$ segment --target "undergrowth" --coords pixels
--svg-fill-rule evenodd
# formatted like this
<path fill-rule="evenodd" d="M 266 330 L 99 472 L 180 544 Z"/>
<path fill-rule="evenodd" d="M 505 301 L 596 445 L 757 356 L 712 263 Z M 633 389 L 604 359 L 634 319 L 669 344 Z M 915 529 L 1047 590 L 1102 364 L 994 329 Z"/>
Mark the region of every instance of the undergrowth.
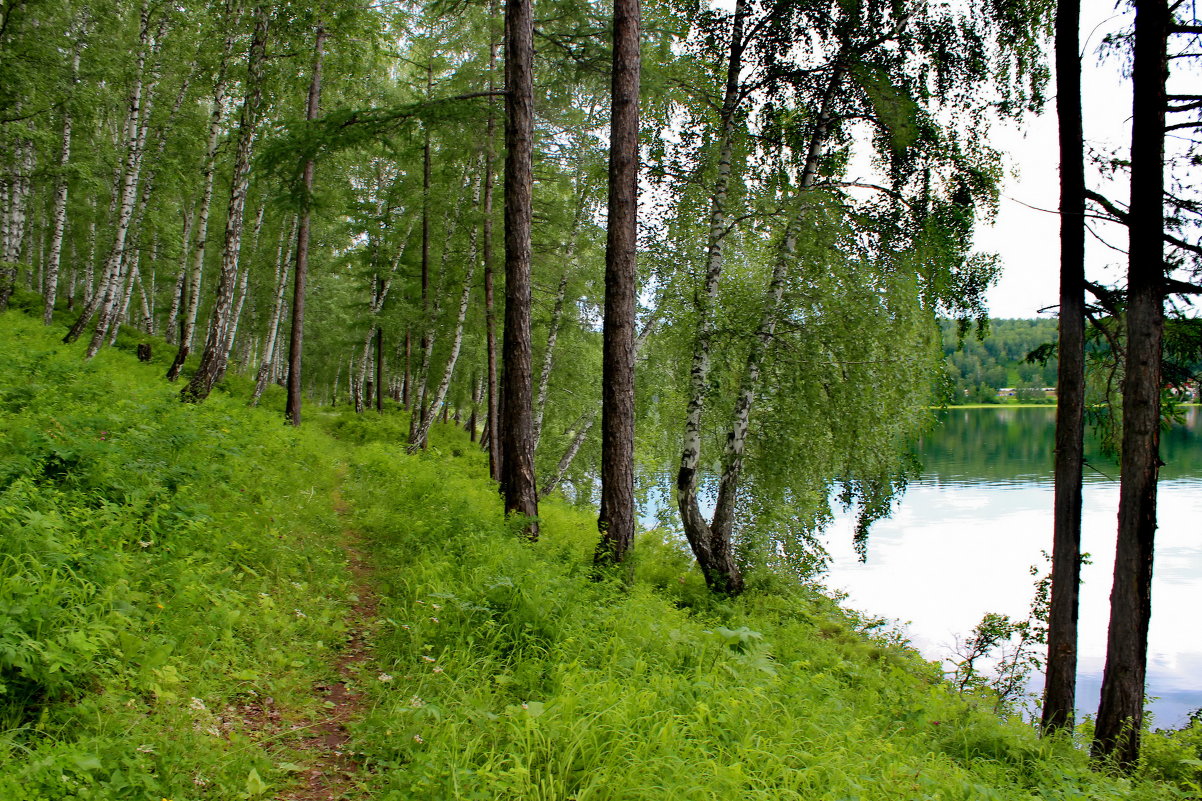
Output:
<path fill-rule="evenodd" d="M 638 539 L 633 583 L 594 580 L 590 563 L 597 535 L 594 512 L 551 499 L 540 506 L 542 539 L 532 546 L 503 515 L 480 450 L 453 427 L 434 427 L 428 452 L 405 454 L 405 416 L 316 411 L 301 432 L 281 425 L 277 413 L 247 409 L 237 381 L 199 407 L 181 404 L 160 363 L 140 366 L 127 352 L 109 349 L 89 363 L 30 318 L 11 312 L 0 317 L 0 801 L 253 799 L 275 797 L 294 782 L 296 733 L 260 725 L 271 710 L 300 723 L 322 715 L 311 687 L 328 679 L 352 592 L 338 531 L 355 526 L 369 552 L 380 602 L 364 718 L 354 725 L 354 750 L 363 754 L 363 801 L 470 799 L 585 801 L 641 799 L 948 799 L 1198 799 L 1200 727 L 1145 738 L 1145 765 L 1137 778 L 1116 778 L 1090 770 L 1081 739 L 1040 740 L 1030 725 L 994 716 L 990 699 L 961 698 L 933 665 L 897 641 L 878 636 L 816 589 L 764 572 L 736 603 L 713 599 L 678 540 L 652 530 Z M 349 509 L 340 520 L 331 501 L 339 493 Z"/>
<path fill-rule="evenodd" d="M 1040 740 L 1030 725 L 992 715 L 993 703 L 960 697 L 932 664 L 901 644 L 870 636 L 822 592 L 780 579 L 730 604 L 711 599 L 685 551 L 654 531 L 639 538 L 634 585 L 591 581 L 590 562 L 596 536 L 594 513 L 551 501 L 540 505 L 542 539 L 532 547 L 502 516 L 479 453 L 451 434 L 429 454 L 406 456 L 395 446 L 389 422 L 354 421 L 356 442 L 347 492 L 378 565 L 383 631 L 378 642 L 374 710 L 357 729 L 358 748 L 368 754 L 375 799 L 521 799 L 589 801 L 643 799 L 1086 799 L 1190 797 L 1187 783 L 1172 787 L 1145 780 L 1112 779 L 1090 770 L 1085 752 L 1068 740 Z"/>
<path fill-rule="evenodd" d="M 10 311 L 0 318 L 0 687 L 0 800 L 260 798 L 286 777 L 284 752 L 249 715 L 303 714 L 314 682 L 328 674 L 329 650 L 342 639 L 344 605 L 337 599 L 347 580 L 330 496 L 337 476 L 328 438 L 287 429 L 275 415 L 245 409 L 245 402 L 217 393 L 204 406 L 179 403 L 177 386 L 163 381 L 163 364 L 144 365 L 111 348 L 85 363 L 81 345 L 63 346 L 40 323 Z"/>

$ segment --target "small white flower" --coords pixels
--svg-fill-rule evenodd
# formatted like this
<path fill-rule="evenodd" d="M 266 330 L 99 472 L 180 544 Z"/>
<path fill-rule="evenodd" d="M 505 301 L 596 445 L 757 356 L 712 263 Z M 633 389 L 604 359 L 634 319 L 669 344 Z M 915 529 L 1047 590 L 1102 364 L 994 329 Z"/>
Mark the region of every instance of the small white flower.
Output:
<path fill-rule="evenodd" d="M 143 753 L 151 754 L 155 753 L 153 746 L 146 744 L 137 747 L 136 751 Z"/>
<path fill-rule="evenodd" d="M 190 701 L 190 706 L 193 710 L 200 711 L 207 711 L 207 707 L 202 699 L 196 697 L 192 697 Z"/>
<path fill-rule="evenodd" d="M 382 673 L 378 675 L 378 680 L 385 683 L 390 682 L 394 679 L 392 675 L 386 673 Z"/>
<path fill-rule="evenodd" d="M 424 741 L 420 734 L 414 734 L 413 739 L 416 743 L 420 744 L 424 743 Z"/>
<path fill-rule="evenodd" d="M 433 672 L 436 673 L 443 673 L 444 671 L 442 667 L 441 666 L 437 666 L 433 668 Z"/>
<path fill-rule="evenodd" d="M 432 608 L 437 611 L 437 610 L 441 610 L 442 606 L 438 604 L 432 604 Z"/>
<path fill-rule="evenodd" d="M 297 618 L 302 619 L 307 618 L 307 615 L 300 610 L 295 608 L 294 614 Z"/>
<path fill-rule="evenodd" d="M 409 702 L 411 707 L 416 708 L 424 707 L 425 703 L 419 696 L 413 695 Z"/>
<path fill-rule="evenodd" d="M 437 624 L 440 620 L 436 617 L 431 617 L 430 619 L 432 623 L 433 623 Z"/>
<path fill-rule="evenodd" d="M 139 544 L 141 548 L 148 548 L 153 545 L 153 541 L 145 541 L 139 540 Z"/>

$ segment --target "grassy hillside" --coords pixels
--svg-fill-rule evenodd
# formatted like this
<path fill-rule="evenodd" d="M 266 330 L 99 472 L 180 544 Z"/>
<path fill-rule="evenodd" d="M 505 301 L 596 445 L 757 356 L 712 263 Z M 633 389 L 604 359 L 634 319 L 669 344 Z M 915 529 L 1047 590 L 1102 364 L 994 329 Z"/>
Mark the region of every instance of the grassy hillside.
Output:
<path fill-rule="evenodd" d="M 298 741 L 327 711 L 317 688 L 332 677 L 355 596 L 340 533 L 350 529 L 363 549 L 380 607 L 369 627 L 372 655 L 355 689 L 365 694 L 364 712 L 350 727 L 360 766 L 347 797 L 375 801 L 435 799 L 1086 799 L 1198 797 L 1198 730 L 1148 740 L 1149 761 L 1140 777 L 1116 780 L 1090 771 L 1083 751 L 1069 742 L 1041 742 L 1026 724 L 993 718 L 990 703 L 958 698 L 918 654 L 871 631 L 819 592 L 767 574 L 736 604 L 713 601 L 681 547 L 651 532 L 639 539 L 633 586 L 591 580 L 589 565 L 596 535 L 593 513 L 552 502 L 543 507 L 541 543 L 525 544 L 502 517 L 480 453 L 459 430 L 438 429 L 427 454 L 404 454 L 405 416 L 310 414 L 313 423 L 299 432 L 221 392 L 199 407 L 181 405 L 158 365 L 140 365 L 129 354 L 106 350 L 90 364 L 29 318 L 8 312 L 0 326 L 0 799 L 244 799 L 292 797 L 313 757 Z"/>

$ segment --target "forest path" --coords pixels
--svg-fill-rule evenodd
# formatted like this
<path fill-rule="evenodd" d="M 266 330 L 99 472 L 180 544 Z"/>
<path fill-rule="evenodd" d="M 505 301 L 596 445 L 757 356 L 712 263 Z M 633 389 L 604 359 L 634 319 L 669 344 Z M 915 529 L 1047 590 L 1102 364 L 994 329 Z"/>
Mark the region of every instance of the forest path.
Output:
<path fill-rule="evenodd" d="M 358 532 L 344 527 L 339 542 L 347 558 L 352 580 L 350 599 L 352 603 L 347 619 L 346 644 L 334 664 L 337 680 L 314 686 L 314 693 L 320 698 L 323 717 L 306 727 L 307 735 L 294 746 L 304 758 L 305 769 L 301 776 L 302 786 L 285 791 L 276 798 L 280 801 L 353 801 L 364 798 L 360 780 L 360 765 L 350 747 L 349 725 L 366 711 L 366 700 L 361 688 L 372 657 L 370 637 L 377 618 L 378 601 L 370 581 L 373 572 L 360 548 Z M 334 495 L 334 507 L 340 518 L 346 518 L 349 508 L 336 491 Z"/>

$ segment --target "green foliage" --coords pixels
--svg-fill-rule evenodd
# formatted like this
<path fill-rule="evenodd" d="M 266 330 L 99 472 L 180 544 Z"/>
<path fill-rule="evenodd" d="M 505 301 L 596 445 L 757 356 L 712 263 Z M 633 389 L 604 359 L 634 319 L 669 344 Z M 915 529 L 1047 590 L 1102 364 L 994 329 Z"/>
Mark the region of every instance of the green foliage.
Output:
<path fill-rule="evenodd" d="M 1054 347 L 1057 340 L 1057 323 L 1055 319 L 991 319 L 978 337 L 958 331 L 955 321 L 940 321 L 948 380 L 946 397 L 948 404 L 1024 402 L 1055 402 L 1041 390 L 1057 386 L 1057 364 Z M 1013 390 L 1013 394 L 1001 395 L 1002 388 Z"/>
<path fill-rule="evenodd" d="M 174 388 L 162 381 L 160 366 L 140 366 L 127 354 L 112 350 L 85 364 L 77 347 L 64 347 L 38 322 L 9 311 L 0 320 L 0 662 L 0 799 L 236 798 L 249 787 L 248 774 L 275 783 L 274 745 L 253 740 L 261 734 L 241 710 L 250 705 L 298 705 L 328 668 L 323 657 L 342 632 L 345 575 L 330 498 L 336 469 L 328 440 L 280 426 L 272 414 L 245 410 L 241 400 L 219 395 L 203 407 L 179 403 Z"/>

